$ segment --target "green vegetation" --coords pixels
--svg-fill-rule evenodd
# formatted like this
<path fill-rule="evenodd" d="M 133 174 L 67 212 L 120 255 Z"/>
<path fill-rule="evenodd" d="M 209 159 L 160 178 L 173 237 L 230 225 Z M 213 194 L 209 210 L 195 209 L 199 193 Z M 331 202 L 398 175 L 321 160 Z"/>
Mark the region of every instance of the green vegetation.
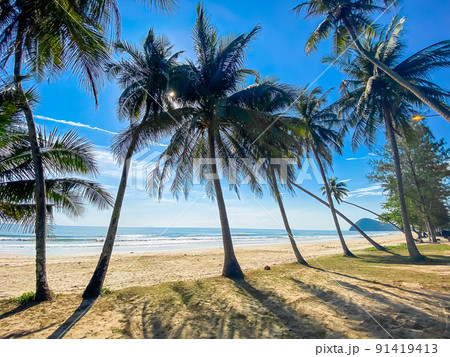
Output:
<path fill-rule="evenodd" d="M 447 226 L 450 220 L 448 212 L 448 203 L 447 199 L 450 195 L 450 189 L 447 181 L 450 177 L 450 170 L 448 164 L 450 157 L 450 150 L 446 146 L 444 139 L 436 140 L 430 131 L 425 125 L 416 124 L 410 128 L 399 141 L 399 153 L 402 169 L 405 194 L 405 200 L 407 205 L 412 228 L 418 233 L 419 237 L 424 237 L 423 232 L 427 232 L 430 241 L 436 242 L 436 229 Z M 402 225 L 401 219 L 399 198 L 393 178 L 394 173 L 392 156 L 388 146 L 379 151 L 380 159 L 370 161 L 374 169 L 369 176 L 370 181 L 381 183 L 388 193 L 387 199 L 383 206 L 385 210 L 382 216 L 385 220 L 390 220 Z"/>
<path fill-rule="evenodd" d="M 20 305 L 25 305 L 35 300 L 35 293 L 33 292 L 25 292 L 27 293 L 23 293 L 21 296 L 14 298 L 10 299 L 10 301 L 16 303 Z"/>
<path fill-rule="evenodd" d="M 104 287 L 101 289 L 100 296 L 104 296 L 112 293 L 112 292 L 109 288 L 105 287 Z"/>

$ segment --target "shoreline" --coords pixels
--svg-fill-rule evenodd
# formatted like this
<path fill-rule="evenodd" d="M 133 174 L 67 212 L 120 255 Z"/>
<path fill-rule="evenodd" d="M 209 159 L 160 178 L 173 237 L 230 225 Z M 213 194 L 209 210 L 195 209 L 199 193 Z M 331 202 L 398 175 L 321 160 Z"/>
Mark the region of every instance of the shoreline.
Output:
<path fill-rule="evenodd" d="M 222 249 L 222 243 L 221 238 L 211 246 L 203 246 L 199 245 L 194 247 L 178 246 L 155 247 L 149 246 L 130 246 L 126 248 L 118 246 L 118 241 L 116 238 L 116 244 L 114 250 L 114 255 L 119 255 L 157 253 L 180 253 L 186 251 L 197 250 Z M 54 252 L 48 250 L 52 248 L 48 243 L 47 250 L 47 257 L 68 257 L 91 256 L 99 256 L 103 245 L 103 241 L 95 251 L 91 250 L 87 251 L 79 250 L 75 252 L 62 251 Z M 237 240 L 233 242 L 235 248 L 248 248 L 266 246 L 282 246 L 286 244 L 287 236 L 283 243 L 270 241 L 270 237 L 268 242 L 260 242 L 242 243 Z M 328 242 L 339 241 L 337 234 L 333 239 L 322 237 L 306 238 L 309 240 L 304 240 L 305 236 L 296 236 L 298 246 L 299 245 L 321 243 Z M 27 258 L 35 256 L 35 243 L 29 245 L 32 251 L 24 253 L 22 252 L 17 253 L 13 252 L 0 252 L 0 258 L 5 257 Z M 374 240 L 401 234 L 401 232 L 394 231 L 391 233 L 384 231 L 378 233 L 372 232 L 366 233 Z M 344 240 L 364 239 L 358 232 L 353 232 L 356 236 L 344 236 Z"/>
<path fill-rule="evenodd" d="M 221 275 L 223 254 L 222 248 L 193 248 L 188 249 L 156 251 L 114 252 L 111 261 L 105 286 L 113 290 L 134 286 L 147 286 L 169 281 L 194 280 L 206 277 L 217 276 Z M 99 253 L 89 254 L 71 254 L 51 255 L 47 256 L 48 275 L 49 283 L 54 293 L 77 294 L 81 293 L 88 282 L 97 262 Z M 0 299 L 18 296 L 25 292 L 34 291 L 34 257 L 30 255 L 23 255 L 11 253 L 1 253 L 0 258 Z M 285 243 L 235 247 L 236 255 L 243 270 L 261 269 L 267 265 L 271 266 L 286 263 L 293 263 L 295 259 L 289 243 Z M 312 260 L 316 257 L 341 253 L 340 241 L 336 240 L 325 241 L 302 243 L 298 244 L 299 249 L 306 260 Z M 402 232 L 390 235 L 372 238 L 382 245 L 397 245 L 405 242 Z M 372 246 L 363 238 L 347 239 L 347 244 L 351 250 L 363 249 Z"/>

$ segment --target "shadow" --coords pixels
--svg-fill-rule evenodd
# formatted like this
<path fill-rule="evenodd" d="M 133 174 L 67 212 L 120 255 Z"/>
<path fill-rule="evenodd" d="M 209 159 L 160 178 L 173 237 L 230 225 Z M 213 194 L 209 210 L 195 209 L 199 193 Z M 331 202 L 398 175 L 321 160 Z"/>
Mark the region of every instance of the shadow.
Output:
<path fill-rule="evenodd" d="M 348 300 L 336 294 L 336 292 L 332 290 L 326 290 L 316 285 L 306 284 L 294 278 L 290 278 L 300 289 L 313 295 L 321 301 L 331 307 L 334 311 L 340 315 L 344 315 L 343 318 L 352 320 L 357 326 L 352 329 L 355 330 L 363 330 L 369 334 L 372 338 L 391 338 L 391 336 L 378 324 L 374 318 L 367 314 L 363 307 Z M 344 336 L 345 339 L 348 336 Z"/>
<path fill-rule="evenodd" d="M 386 264 L 391 264 L 414 265 L 441 265 L 450 264 L 450 256 L 439 255 L 435 255 L 427 254 L 424 261 L 416 262 L 412 261 L 408 256 L 394 253 L 397 255 L 380 255 L 360 254 L 360 258 L 369 263 Z"/>
<path fill-rule="evenodd" d="M 447 326 L 446 322 L 438 320 L 432 313 L 426 313 L 413 306 L 418 304 L 417 299 L 411 299 L 405 296 L 400 297 L 401 302 L 396 302 L 381 293 L 373 293 L 366 288 L 343 281 L 338 281 L 339 284 L 349 290 L 374 301 L 377 308 L 383 311 L 382 315 L 378 313 L 377 320 L 384 325 L 394 334 L 398 331 L 399 335 L 394 338 L 406 338 L 402 334 L 404 329 L 415 330 L 419 330 L 423 333 L 425 329 L 429 329 L 433 331 L 432 337 L 436 338 L 443 337 L 446 333 Z M 395 319 L 389 315 L 389 309 L 396 313 Z"/>
<path fill-rule="evenodd" d="M 15 314 L 19 313 L 35 306 L 39 304 L 39 302 L 28 302 L 30 303 L 20 305 L 13 309 L 0 315 L 0 320 L 7 318 Z"/>
<path fill-rule="evenodd" d="M 118 295 L 118 303 L 124 306 L 121 310 L 121 332 L 125 338 L 178 339 L 188 338 L 203 339 L 232 339 L 241 338 L 245 339 L 266 338 L 325 338 L 325 331 L 315 319 L 301 313 L 287 303 L 274 292 L 270 291 L 261 291 L 254 287 L 248 281 L 227 279 L 226 283 L 229 288 L 224 294 L 208 285 L 206 291 L 199 291 L 202 287 L 191 282 L 173 283 L 169 285 L 164 293 L 165 301 L 161 304 L 155 304 L 152 294 L 146 296 L 130 302 L 129 296 Z M 218 287 L 224 286 L 222 282 Z"/>
<path fill-rule="evenodd" d="M 147 339 L 151 338 L 162 339 L 167 339 L 168 337 L 167 333 L 162 321 L 158 317 L 154 316 L 148 316 L 147 312 L 148 302 L 144 302 L 142 309 L 141 318 L 143 338 Z"/>
<path fill-rule="evenodd" d="M 29 335 L 43 331 L 50 328 L 55 325 L 57 324 L 55 323 L 53 323 L 47 326 L 36 330 L 30 331 L 26 331 L 14 333 L 1 337 L 3 339 L 12 339 L 24 337 Z"/>
<path fill-rule="evenodd" d="M 59 339 L 63 338 L 78 321 L 88 312 L 93 305 L 97 299 L 83 299 L 80 305 L 70 317 L 56 330 L 47 338 L 50 339 Z"/>
<path fill-rule="evenodd" d="M 251 296 L 252 298 L 256 300 L 269 311 L 278 318 L 278 319 L 289 331 L 293 336 L 293 338 L 316 338 L 325 336 L 325 331 L 312 325 L 294 309 L 290 308 L 287 303 L 276 301 L 273 297 L 275 296 L 257 289 L 244 279 L 237 279 L 233 281 L 239 289 L 241 289 Z"/>
<path fill-rule="evenodd" d="M 385 247 L 384 246 L 385 250 L 382 251 L 382 252 L 390 254 L 393 256 L 397 256 L 397 257 L 401 256 L 401 254 L 394 252 L 390 250 Z M 364 254 L 363 256 L 365 256 Z"/>
<path fill-rule="evenodd" d="M 311 268 L 322 272 L 340 276 L 367 283 L 372 284 L 374 284 L 389 288 L 395 289 L 409 293 L 418 295 L 425 298 L 434 299 L 434 296 L 424 293 L 399 287 L 394 285 L 389 284 L 380 282 L 373 280 L 369 280 L 357 277 L 342 273 L 340 273 L 325 269 L 311 266 Z M 442 299 L 446 301 L 450 301 L 450 298 L 443 296 L 442 295 Z"/>

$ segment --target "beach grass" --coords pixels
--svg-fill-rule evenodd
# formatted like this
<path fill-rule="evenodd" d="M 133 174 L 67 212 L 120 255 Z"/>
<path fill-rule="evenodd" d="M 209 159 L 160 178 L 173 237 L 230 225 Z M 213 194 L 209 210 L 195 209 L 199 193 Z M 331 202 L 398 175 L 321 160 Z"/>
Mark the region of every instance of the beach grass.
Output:
<path fill-rule="evenodd" d="M 246 272 L 245 279 L 235 281 L 221 277 L 206 278 L 188 281 L 167 282 L 147 287 L 133 287 L 110 291 L 99 299 L 82 319 L 66 334 L 65 338 L 387 338 L 391 336 L 397 338 L 450 338 L 447 317 L 450 306 L 450 283 L 449 279 L 450 246 L 443 244 L 420 244 L 419 250 L 429 258 L 420 264 L 410 262 L 404 246 L 390 247 L 390 253 L 374 251 L 367 249 L 357 251 L 357 258 L 345 258 L 340 255 L 320 257 L 316 260 L 310 259 L 311 267 L 305 267 L 295 263 L 275 265 L 269 270 L 259 269 Z M 5 338 L 45 338 L 60 326 L 75 310 L 81 302 L 80 295 L 64 294 L 55 296 L 53 301 L 28 306 L 11 299 L 0 301 L 0 337 Z"/>

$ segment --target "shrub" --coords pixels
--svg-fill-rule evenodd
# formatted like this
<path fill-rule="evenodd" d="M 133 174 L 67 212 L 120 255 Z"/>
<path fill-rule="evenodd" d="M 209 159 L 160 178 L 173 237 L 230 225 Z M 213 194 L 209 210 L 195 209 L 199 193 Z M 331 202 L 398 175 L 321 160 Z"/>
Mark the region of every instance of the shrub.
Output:
<path fill-rule="evenodd" d="M 108 287 L 104 287 L 101 289 L 100 296 L 103 296 L 108 294 L 111 294 L 112 292 Z"/>
<path fill-rule="evenodd" d="M 11 301 L 17 303 L 21 305 L 27 304 L 35 300 L 35 293 L 33 292 L 25 292 L 27 293 L 23 293 L 21 296 L 14 298 L 12 298 Z"/>

